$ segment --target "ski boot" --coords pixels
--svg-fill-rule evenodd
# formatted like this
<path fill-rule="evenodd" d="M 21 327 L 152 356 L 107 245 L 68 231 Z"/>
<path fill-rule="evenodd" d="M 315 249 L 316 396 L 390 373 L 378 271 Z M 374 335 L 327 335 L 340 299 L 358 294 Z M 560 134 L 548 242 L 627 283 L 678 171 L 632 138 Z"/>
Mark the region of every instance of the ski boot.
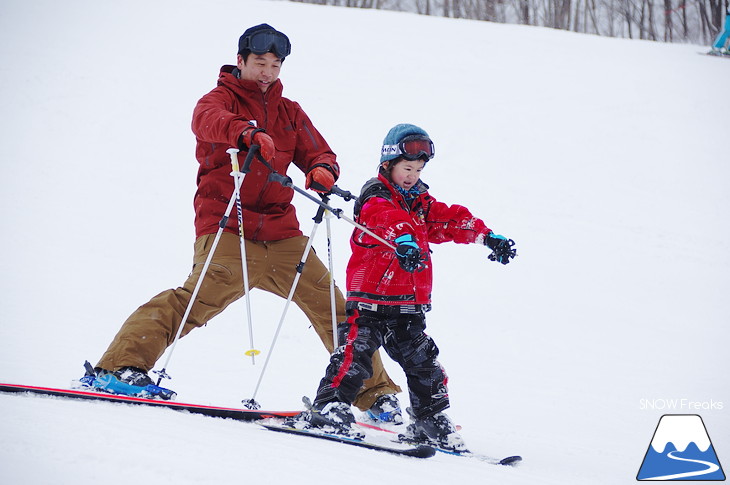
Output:
<path fill-rule="evenodd" d="M 310 411 L 310 418 L 309 423 L 313 428 L 317 428 L 323 431 L 358 439 L 363 439 L 365 434 L 352 428 L 356 421 L 349 404 L 342 402 L 331 402 L 320 405 L 314 405 Z"/>
<path fill-rule="evenodd" d="M 316 430 L 325 433 L 330 433 L 357 439 L 364 439 L 365 434 L 352 428 L 356 421 L 349 404 L 337 401 L 326 403 L 312 404 L 309 398 L 305 396 L 303 400 L 306 410 L 298 415 L 294 417 L 286 419 L 283 424 L 286 426 L 298 429 L 307 429 Z"/>
<path fill-rule="evenodd" d="M 398 399 L 394 394 L 387 394 L 379 397 L 372 406 L 366 411 L 366 415 L 374 422 L 379 423 L 385 423 L 397 425 L 403 424 L 404 421 Z"/>
<path fill-rule="evenodd" d="M 109 393 L 145 398 L 159 398 L 163 400 L 172 400 L 177 395 L 174 391 L 155 385 L 146 372 L 138 368 L 127 366 L 116 371 L 112 372 L 99 368 L 94 369 L 88 361 L 85 364 L 86 374 L 79 380 L 82 386 Z"/>
<path fill-rule="evenodd" d="M 446 414 L 440 412 L 432 416 L 421 418 L 416 418 L 411 414 L 413 421 L 407 428 L 406 433 L 399 437 L 404 441 L 415 443 L 429 444 L 447 451 L 457 453 L 462 453 L 468 451 L 463 439 L 450 419 Z"/>

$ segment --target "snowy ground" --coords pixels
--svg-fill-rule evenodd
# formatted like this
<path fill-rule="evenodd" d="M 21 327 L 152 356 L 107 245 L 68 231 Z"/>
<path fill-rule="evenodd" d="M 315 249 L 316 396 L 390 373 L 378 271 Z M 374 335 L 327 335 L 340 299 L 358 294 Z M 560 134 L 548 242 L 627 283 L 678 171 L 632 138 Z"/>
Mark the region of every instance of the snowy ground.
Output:
<path fill-rule="evenodd" d="M 214 86 L 219 66 L 234 61 L 237 38 L 245 28 L 265 20 L 290 35 L 294 49 L 282 72 L 285 94 L 301 103 L 338 154 L 344 173 L 339 185 L 354 192 L 374 173 L 383 136 L 397 122 L 413 122 L 430 131 L 438 152 L 423 174 L 438 199 L 467 206 L 497 231 L 515 239 L 520 257 L 507 267 L 487 261 L 484 247 L 436 245 L 435 308 L 427 320 L 451 379 L 452 415 L 472 449 L 495 455 L 523 454 L 522 467 L 507 470 L 445 455 L 428 460 L 405 459 L 267 432 L 251 425 L 157 410 L 0 395 L 0 482 L 11 484 L 74 484 L 147 482 L 161 484 L 318 483 L 334 480 L 352 483 L 632 484 L 661 414 L 701 414 L 722 464 L 730 463 L 729 318 L 730 262 L 727 214 L 730 203 L 727 127 L 730 60 L 697 55 L 708 48 L 601 38 L 550 30 L 386 12 L 247 0 L 127 2 L 91 1 L 5 0 L 0 7 L 0 163 L 3 169 L 0 214 L 4 235 L 0 240 L 0 382 L 64 387 L 81 374 L 85 358 L 95 363 L 128 313 L 161 290 L 181 284 L 190 269 L 193 242 L 192 207 L 196 169 L 190 119 L 196 100 Z M 260 370 L 242 354 L 249 346 L 242 301 L 179 344 L 169 368 L 179 400 L 233 406 L 252 395 Z M 268 408 L 300 409 L 300 396 L 313 394 L 328 358 L 302 314 L 293 306 L 256 399 Z M 256 346 L 267 353 L 284 302 L 261 292 L 252 294 Z M 336 278 L 343 283 L 349 225 L 333 220 Z M 304 233 L 309 233 L 315 207 L 299 196 L 296 201 Z M 327 251 L 323 228 L 314 243 L 322 255 Z M 402 384 L 401 372 L 388 361 L 389 372 Z"/>

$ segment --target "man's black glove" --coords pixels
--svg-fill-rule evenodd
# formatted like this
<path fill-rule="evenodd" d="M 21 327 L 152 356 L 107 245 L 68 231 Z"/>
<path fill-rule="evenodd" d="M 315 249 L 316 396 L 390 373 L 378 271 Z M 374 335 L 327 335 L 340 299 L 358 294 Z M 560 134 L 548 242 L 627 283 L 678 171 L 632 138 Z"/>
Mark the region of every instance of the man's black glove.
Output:
<path fill-rule="evenodd" d="M 410 234 L 406 234 L 394 239 L 397 246 L 395 250 L 395 254 L 402 269 L 410 273 L 414 272 L 420 268 L 422 262 L 420 249 Z"/>
<path fill-rule="evenodd" d="M 509 263 L 517 254 L 515 249 L 513 249 L 515 242 L 501 235 L 497 235 L 491 232 L 485 237 L 484 244 L 492 249 L 492 253 L 487 258 L 492 261 L 497 261 L 505 265 Z"/>

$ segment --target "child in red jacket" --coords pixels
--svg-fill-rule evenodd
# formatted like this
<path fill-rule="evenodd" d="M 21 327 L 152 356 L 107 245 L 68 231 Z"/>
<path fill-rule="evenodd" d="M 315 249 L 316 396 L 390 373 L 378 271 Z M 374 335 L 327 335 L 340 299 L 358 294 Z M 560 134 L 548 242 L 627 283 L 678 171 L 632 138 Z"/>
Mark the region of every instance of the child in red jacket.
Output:
<path fill-rule="evenodd" d="M 404 369 L 407 378 L 413 422 L 407 428 L 406 437 L 411 441 L 422 442 L 457 451 L 465 450 L 463 440 L 444 411 L 449 405 L 446 374 L 437 360 L 439 351 L 433 340 L 425 333 L 425 312 L 431 308 L 432 273 L 429 244 L 447 242 L 484 244 L 493 250 L 489 258 L 507 264 L 516 254 L 511 240 L 494 234 L 483 221 L 473 216 L 465 207 L 438 202 L 427 192 L 428 186 L 419 179 L 427 161 L 434 157 L 434 146 L 427 133 L 415 125 L 401 123 L 390 130 L 384 140 L 378 177 L 366 183 L 355 206 L 356 221 L 391 243 L 395 250 L 356 228 L 351 239 L 352 254 L 347 269 L 347 320 L 338 327 L 340 347 L 333 353 L 310 411 L 303 414 L 309 425 L 352 436 L 351 424 L 356 421 L 349 407 L 363 383 L 372 373 L 371 356 L 381 346 Z M 384 413 L 398 409 L 398 402 L 380 403 Z"/>

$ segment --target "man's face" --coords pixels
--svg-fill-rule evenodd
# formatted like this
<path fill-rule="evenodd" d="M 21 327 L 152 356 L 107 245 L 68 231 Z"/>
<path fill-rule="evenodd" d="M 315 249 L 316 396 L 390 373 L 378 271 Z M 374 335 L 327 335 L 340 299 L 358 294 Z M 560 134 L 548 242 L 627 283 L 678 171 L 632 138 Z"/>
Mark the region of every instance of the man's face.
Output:
<path fill-rule="evenodd" d="M 261 54 L 250 53 L 245 63 L 240 53 L 237 57 L 238 62 L 237 66 L 241 73 L 241 79 L 253 81 L 257 83 L 262 93 L 266 92 L 270 85 L 278 79 L 282 64 L 281 59 L 271 52 Z"/>

